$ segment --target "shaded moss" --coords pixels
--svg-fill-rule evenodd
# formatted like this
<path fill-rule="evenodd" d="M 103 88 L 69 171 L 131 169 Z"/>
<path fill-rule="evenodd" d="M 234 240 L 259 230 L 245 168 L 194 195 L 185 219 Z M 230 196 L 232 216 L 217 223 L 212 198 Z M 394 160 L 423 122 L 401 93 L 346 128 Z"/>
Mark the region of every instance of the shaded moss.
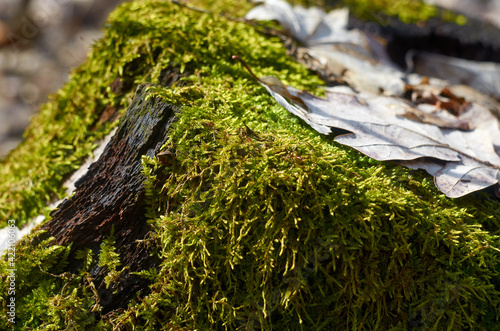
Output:
<path fill-rule="evenodd" d="M 34 246 L 32 240 L 36 235 L 31 235 L 22 239 L 16 246 L 16 257 L 14 269 L 15 280 L 15 296 L 9 295 L 7 287 L 1 287 L 1 296 L 3 315 L 0 322 L 3 327 L 14 326 L 17 331 L 28 327 L 44 327 L 49 330 L 72 329 L 78 329 L 90 324 L 95 324 L 94 312 L 99 309 L 94 297 L 95 288 L 89 275 L 84 269 L 78 276 L 64 271 L 67 264 L 67 259 L 71 246 L 66 247 L 52 244 L 53 239 L 45 240 Z M 10 297 L 15 297 L 16 309 L 15 324 L 8 323 L 7 309 L 6 305 Z M 8 270 L 13 268 L 3 259 L 0 263 L 0 271 L 3 278 L 12 272 Z"/>
<path fill-rule="evenodd" d="M 151 240 L 163 262 L 159 270 L 146 270 L 138 274 L 154 281 L 150 295 L 129 303 L 129 308 L 102 316 L 97 293 L 88 270 L 100 260 L 87 251 L 77 255 L 86 262 L 78 274 L 65 273 L 65 263 L 70 247 L 52 246 L 49 240 L 31 248 L 30 237 L 17 244 L 16 263 L 18 270 L 18 327 L 61 329 L 67 325 L 92 329 L 258 329 L 323 330 L 340 329 L 491 329 L 498 319 L 499 289 L 498 261 L 500 204 L 483 192 L 452 201 L 439 192 L 425 173 L 375 161 L 316 133 L 282 108 L 230 57 L 236 53 L 247 61 L 258 76 L 277 75 L 287 84 L 320 93 L 321 80 L 287 57 L 279 40 L 262 36 L 253 27 L 215 14 L 205 13 L 166 1 L 146 0 L 123 4 L 111 15 L 104 39 L 97 43 L 90 57 L 32 124 L 24 144 L 8 158 L 26 175 L 32 158 L 21 158 L 29 150 L 40 152 L 41 171 L 33 181 L 47 179 L 52 171 L 71 171 L 54 164 L 60 154 L 75 162 L 89 151 L 94 139 L 108 130 L 106 125 L 97 125 L 98 111 L 108 105 L 127 106 L 135 85 L 147 81 L 161 84 L 163 69 L 179 66 L 185 75 L 173 88 L 150 87 L 150 95 L 183 107 L 166 146 L 176 155 L 172 163 L 164 166 L 154 159 L 143 158 L 149 217 L 157 235 Z M 31 202 L 28 187 L 21 186 L 4 210 L 4 215 L 26 219 L 41 209 L 55 188 L 32 183 L 42 197 L 37 203 Z M 38 131 L 39 139 L 68 139 L 60 131 L 72 118 L 82 127 L 70 142 L 81 147 L 74 151 L 55 144 L 50 153 L 37 150 L 34 132 L 49 118 L 54 124 Z M 113 270 L 113 258 L 105 259 L 105 252 L 113 252 L 113 238 L 102 244 L 101 261 Z M 117 76 L 124 80 L 124 88 L 117 96 L 109 87 Z M 2 278 L 9 266 L 5 255 L 0 262 Z M 6 312 L 6 289 L 2 289 L 2 309 Z M 60 175 L 50 184 L 57 188 L 64 175 Z M 6 322 L 6 313 L 1 314 L 0 323 Z"/>

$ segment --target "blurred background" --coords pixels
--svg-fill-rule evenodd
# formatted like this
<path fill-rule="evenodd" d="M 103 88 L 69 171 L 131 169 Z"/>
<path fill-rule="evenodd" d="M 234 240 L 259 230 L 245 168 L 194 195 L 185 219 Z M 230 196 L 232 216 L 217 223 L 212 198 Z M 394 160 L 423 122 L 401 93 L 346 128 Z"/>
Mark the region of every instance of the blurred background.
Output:
<path fill-rule="evenodd" d="M 122 0 L 0 0 L 0 159 L 19 143 L 32 115 L 36 112 L 40 104 L 47 101 L 48 95 L 58 90 L 66 80 L 70 70 L 84 61 L 92 43 L 102 36 L 101 28 L 108 15 Z M 500 26 L 500 0 L 425 0 L 430 3 L 463 13 L 469 16 Z"/>
<path fill-rule="evenodd" d="M 469 17 L 475 18 L 495 25 L 500 28 L 500 0 L 425 0 L 425 2 L 432 4 L 461 13 Z"/>
<path fill-rule="evenodd" d="M 48 101 L 48 95 L 58 90 L 66 82 L 69 71 L 84 61 L 92 43 L 102 36 L 101 28 L 108 15 L 122 0 L 0 0 L 0 159 L 19 143 L 32 115 L 37 111 L 40 104 Z"/>

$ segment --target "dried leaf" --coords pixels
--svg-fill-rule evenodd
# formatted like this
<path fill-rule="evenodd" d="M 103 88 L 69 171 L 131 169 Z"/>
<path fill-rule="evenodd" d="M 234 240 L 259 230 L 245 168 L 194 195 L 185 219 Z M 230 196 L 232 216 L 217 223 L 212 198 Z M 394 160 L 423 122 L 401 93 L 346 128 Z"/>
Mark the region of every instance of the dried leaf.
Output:
<path fill-rule="evenodd" d="M 471 87 L 477 90 L 494 96 L 500 99 L 500 64 L 491 62 L 479 62 L 449 57 L 441 55 L 424 52 L 414 52 L 414 71 L 422 75 L 429 75 L 447 80 L 451 84 L 463 84 Z"/>
<path fill-rule="evenodd" d="M 381 96 L 365 93 L 361 94 L 351 90 L 346 93 L 345 87 L 328 89 L 326 99 L 319 98 L 303 91 L 288 87 L 288 93 L 302 100 L 308 109 L 301 108 L 298 104 L 291 105 L 284 97 L 261 82 L 279 103 L 294 114 L 300 117 L 320 133 L 327 134 L 331 132 L 331 128 L 339 128 L 353 133 L 337 136 L 334 140 L 355 149 L 379 161 L 395 160 L 408 167 L 425 169 L 434 176 L 436 186 L 449 197 L 455 198 L 499 183 L 500 156 L 496 152 L 495 147 L 500 145 L 499 121 L 483 106 L 473 103 L 457 118 L 458 123 L 468 123 L 475 129 L 467 131 L 452 129 L 409 119 L 404 116 L 412 106 L 406 101 L 400 98 Z M 419 113 L 413 108 L 412 113 Z"/>
<path fill-rule="evenodd" d="M 334 11 L 327 14 L 318 10 L 293 7 L 281 0 L 263 0 L 263 5 L 254 9 L 246 17 L 250 19 L 276 19 L 298 40 L 305 46 L 304 51 L 326 68 L 328 75 L 333 74 L 351 87 L 326 88 L 326 99 L 316 97 L 306 92 L 282 85 L 277 78 L 257 79 L 280 104 L 322 134 L 330 134 L 333 128 L 343 129 L 352 133 L 335 137 L 335 141 L 352 147 L 377 160 L 391 160 L 412 168 L 424 169 L 434 176 L 436 186 L 449 197 L 459 197 L 498 183 L 500 166 L 500 133 L 498 119 L 493 114 L 500 116 L 500 104 L 493 98 L 464 85 L 452 85 L 465 83 L 487 93 L 499 96 L 499 66 L 491 63 L 484 64 L 418 52 L 409 52 L 407 59 L 421 74 L 432 75 L 439 78 L 404 73 L 393 64 L 387 56 L 383 44 L 360 31 L 347 29 L 347 11 Z"/>
<path fill-rule="evenodd" d="M 385 49 L 378 39 L 369 36 L 358 30 L 351 30 L 347 28 L 348 18 L 348 9 L 340 9 L 325 13 L 320 9 L 314 7 L 307 9 L 300 6 L 293 7 L 284 0 L 265 0 L 262 5 L 251 10 L 245 17 L 249 19 L 264 20 L 277 20 L 297 40 L 306 47 L 306 52 L 326 67 L 328 71 L 338 76 L 343 76 L 344 80 L 357 89 L 377 93 L 381 91 L 388 95 L 399 95 L 403 93 L 405 85 L 403 72 L 396 67 L 389 58 Z"/>
<path fill-rule="evenodd" d="M 445 128 L 451 128 L 463 130 L 471 130 L 469 123 L 462 121 L 457 119 L 452 115 L 439 109 L 435 113 L 431 107 L 430 112 L 415 108 L 408 107 L 405 112 L 402 116 L 408 119 L 425 123 L 430 124 L 434 124 L 440 127 Z M 439 106 L 440 103 L 436 104 Z"/>

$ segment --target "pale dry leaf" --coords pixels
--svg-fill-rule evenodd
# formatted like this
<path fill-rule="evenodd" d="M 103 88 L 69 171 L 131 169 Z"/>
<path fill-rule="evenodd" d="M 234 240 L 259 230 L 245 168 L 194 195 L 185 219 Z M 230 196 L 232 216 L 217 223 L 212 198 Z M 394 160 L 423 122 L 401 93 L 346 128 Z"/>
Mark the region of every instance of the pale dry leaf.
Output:
<path fill-rule="evenodd" d="M 301 7 L 293 7 L 282 0 L 266 0 L 247 15 L 249 19 L 276 19 L 303 44 L 307 53 L 318 61 L 330 73 L 340 78 L 351 87 L 326 88 L 326 99 L 316 97 L 308 93 L 285 86 L 276 78 L 257 79 L 282 106 L 322 134 L 330 134 L 333 127 L 351 132 L 336 137 L 335 141 L 349 146 L 375 159 L 383 161 L 391 160 L 414 169 L 424 169 L 434 176 L 436 186 L 449 197 L 459 197 L 498 183 L 500 178 L 500 131 L 497 117 L 500 113 L 500 104 L 493 98 L 464 85 L 452 85 L 465 83 L 488 93 L 498 96 L 498 66 L 490 64 L 482 64 L 416 52 L 411 53 L 409 58 L 420 72 L 429 75 L 434 75 L 443 79 L 404 73 L 392 63 L 381 45 L 360 31 L 347 29 L 347 10 L 333 11 L 327 14 L 317 9 L 305 9 Z"/>
<path fill-rule="evenodd" d="M 346 28 L 348 21 L 348 9 L 342 9 L 336 10 L 327 14 L 321 9 L 316 7 L 306 8 L 299 6 L 292 7 L 290 4 L 283 0 L 267 0 L 263 1 L 255 1 L 261 4 L 248 12 L 244 17 L 249 20 L 275 20 L 281 23 L 286 30 L 293 35 L 295 39 L 308 46 L 337 43 L 346 43 L 363 46 L 365 43 L 365 37 L 357 30 L 347 30 Z"/>
<path fill-rule="evenodd" d="M 466 85 L 484 93 L 500 98 L 500 64 L 491 62 L 480 62 L 454 58 L 442 55 L 425 52 L 414 52 L 413 56 L 414 66 L 414 71 L 419 74 L 423 75 L 427 75 L 444 79 L 450 83 L 456 85 L 461 84 Z"/>
<path fill-rule="evenodd" d="M 351 90 L 332 88 L 326 92 L 326 100 L 288 86 L 287 93 L 301 100 L 306 108 L 301 107 L 299 103 L 291 103 L 284 97 L 261 82 L 279 103 L 294 114 L 300 117 L 320 133 L 329 134 L 333 127 L 353 132 L 335 137 L 335 141 L 353 148 L 377 160 L 384 161 L 390 160 L 397 161 L 408 167 L 425 169 L 434 176 L 436 186 L 449 197 L 456 198 L 498 183 L 499 179 L 500 159 L 495 147 L 500 145 L 500 133 L 498 119 L 490 113 L 488 109 L 474 102 L 456 119 L 461 123 L 468 123 L 473 130 L 460 130 L 412 120 L 403 116 L 413 106 L 405 99 L 356 92 Z"/>
<path fill-rule="evenodd" d="M 338 76 L 343 76 L 344 80 L 357 89 L 369 91 L 376 93 L 380 91 L 387 95 L 399 95 L 404 92 L 405 82 L 405 74 L 395 66 L 389 58 L 385 49 L 376 39 L 358 30 L 347 28 L 349 13 L 347 9 L 339 9 L 326 13 L 321 9 L 313 7 L 308 9 L 298 6 L 293 7 L 285 1 L 281 0 L 258 1 L 263 4 L 256 7 L 245 16 L 246 19 L 261 20 L 277 20 L 297 40 L 303 44 L 308 54 L 319 61 L 330 72 Z"/>

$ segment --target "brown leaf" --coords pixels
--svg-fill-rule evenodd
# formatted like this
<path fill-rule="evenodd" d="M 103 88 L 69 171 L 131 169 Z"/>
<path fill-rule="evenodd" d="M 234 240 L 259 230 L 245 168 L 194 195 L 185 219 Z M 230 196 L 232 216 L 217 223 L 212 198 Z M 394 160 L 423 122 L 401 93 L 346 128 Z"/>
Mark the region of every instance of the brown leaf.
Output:
<path fill-rule="evenodd" d="M 428 113 L 419 109 L 411 107 L 407 107 L 405 113 L 401 116 L 411 120 L 418 121 L 422 123 L 433 124 L 438 126 L 442 128 L 451 128 L 463 130 L 470 130 L 469 123 L 460 120 L 452 117 L 445 118 L 441 112 L 433 113 Z"/>
<path fill-rule="evenodd" d="M 307 107 L 300 98 L 294 96 L 294 95 L 290 94 L 286 87 L 277 77 L 273 76 L 265 76 L 267 77 L 260 78 L 259 81 L 265 86 L 269 88 L 283 97 L 288 100 L 292 101 L 292 102 L 297 104 L 307 110 Z"/>
<path fill-rule="evenodd" d="M 483 106 L 473 103 L 457 118 L 455 126 L 463 130 L 452 129 L 449 125 L 440 125 L 443 119 L 423 112 L 413 107 L 401 98 L 381 96 L 366 93 L 362 94 L 344 88 L 333 88 L 326 91 L 327 99 L 319 98 L 305 92 L 287 86 L 287 92 L 301 100 L 308 108 L 303 110 L 298 103 L 291 105 L 283 97 L 261 82 L 276 100 L 292 113 L 300 117 L 319 132 L 325 134 L 331 133 L 331 128 L 339 128 L 353 133 L 337 136 L 335 141 L 353 148 L 377 160 L 400 160 L 402 164 L 412 168 L 422 168 L 434 175 L 436 186 L 449 197 L 459 197 L 495 184 L 499 182 L 500 157 L 494 149 L 500 145 L 499 121 Z M 462 126 L 469 125 L 474 130 L 464 131 Z M 420 120 L 407 119 L 408 113 Z"/>

